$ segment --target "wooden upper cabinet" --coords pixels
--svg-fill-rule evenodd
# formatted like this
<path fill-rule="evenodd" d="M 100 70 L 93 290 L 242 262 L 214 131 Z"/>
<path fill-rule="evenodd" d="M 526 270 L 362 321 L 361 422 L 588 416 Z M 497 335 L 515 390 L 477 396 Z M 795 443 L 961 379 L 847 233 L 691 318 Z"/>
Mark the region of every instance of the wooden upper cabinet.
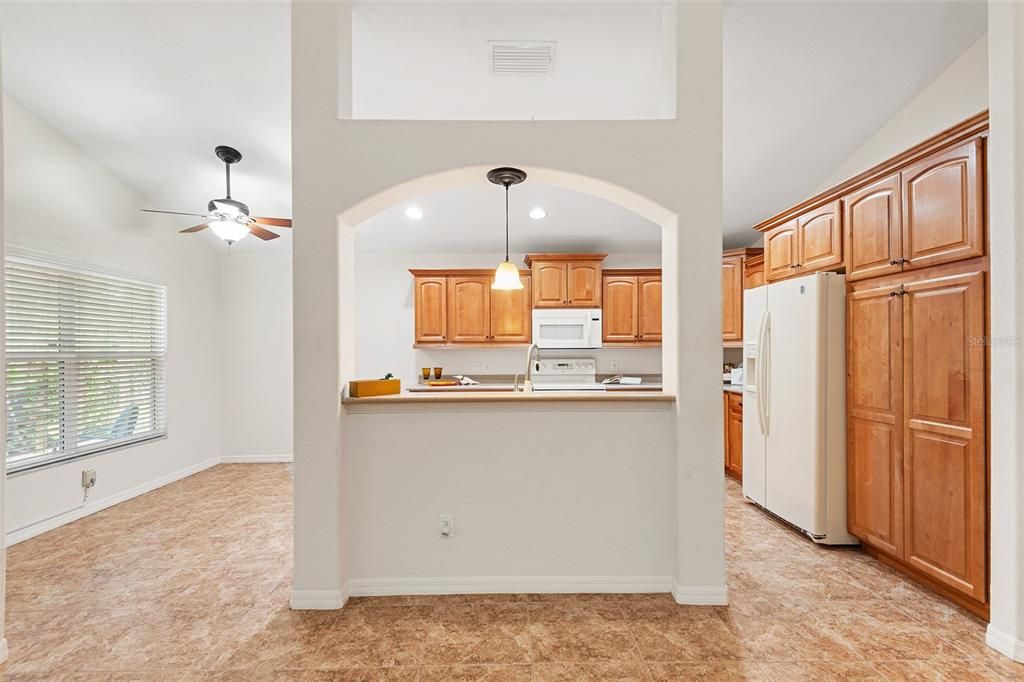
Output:
<path fill-rule="evenodd" d="M 601 304 L 601 266 L 600 261 L 570 261 L 567 265 L 567 288 L 568 306 L 573 307 L 598 308 Z"/>
<path fill-rule="evenodd" d="M 448 283 L 448 316 L 449 334 L 448 343 L 483 343 L 489 340 L 490 302 L 490 288 L 491 278 L 486 276 L 450 276 Z"/>
<path fill-rule="evenodd" d="M 603 288 L 603 299 L 604 303 L 602 325 L 603 341 L 612 343 L 621 342 L 635 342 L 638 337 L 638 277 L 627 275 L 604 277 Z"/>
<path fill-rule="evenodd" d="M 744 277 L 743 288 L 746 289 L 756 288 L 765 284 L 764 267 L 764 254 L 747 258 L 744 263 Z"/>
<path fill-rule="evenodd" d="M 849 532 L 863 541 L 897 558 L 903 559 L 903 518 L 903 340 L 901 299 L 896 286 L 863 285 L 852 289 L 847 297 L 847 516 Z"/>
<path fill-rule="evenodd" d="M 607 270 L 603 272 L 602 315 L 602 335 L 604 343 L 618 345 L 626 344 L 654 346 L 662 343 L 662 281 L 659 269 L 627 269 Z"/>
<path fill-rule="evenodd" d="M 840 202 L 834 201 L 803 214 L 797 218 L 798 252 L 797 271 L 800 274 L 835 268 L 843 264 L 843 253 Z"/>
<path fill-rule="evenodd" d="M 906 268 L 918 268 L 983 255 L 985 251 L 983 228 L 983 181 L 980 165 L 982 161 L 982 140 L 975 139 L 967 143 L 931 155 L 902 170 L 903 214 L 902 245 Z"/>
<path fill-rule="evenodd" d="M 662 280 L 660 276 L 639 276 L 637 287 L 638 311 L 638 322 L 637 339 L 641 342 L 655 342 L 660 343 L 662 339 Z"/>
<path fill-rule="evenodd" d="M 848 195 L 842 199 L 845 234 L 844 244 L 847 280 L 852 281 L 902 271 L 902 208 L 900 175 L 896 173 Z"/>
<path fill-rule="evenodd" d="M 532 339 L 531 290 L 532 276 L 520 274 L 525 288 L 518 290 L 490 290 L 489 332 L 491 341 L 498 343 L 529 343 Z"/>
<path fill-rule="evenodd" d="M 798 263 L 798 247 L 797 224 L 796 220 L 792 220 L 765 233 L 764 242 L 764 272 L 765 280 L 770 282 L 785 278 L 793 275 Z"/>
<path fill-rule="evenodd" d="M 744 273 L 742 256 L 728 256 L 722 258 L 722 337 L 723 341 L 741 341 L 743 337 L 743 291 Z"/>
<path fill-rule="evenodd" d="M 903 322 L 905 341 L 905 382 L 904 405 L 906 428 L 904 460 L 905 514 L 905 559 L 911 566 L 938 581 L 983 603 L 987 600 L 986 348 L 979 340 L 985 338 L 985 273 L 974 271 L 951 276 L 935 276 L 903 284 Z"/>
<path fill-rule="evenodd" d="M 555 261 L 553 262 L 538 262 L 533 264 L 532 269 L 533 291 L 533 308 L 564 307 L 568 304 L 567 285 L 567 277 L 568 263 L 563 261 Z"/>
<path fill-rule="evenodd" d="M 445 343 L 447 335 L 447 276 L 429 277 L 416 276 L 414 280 L 415 330 L 415 343 Z"/>
<path fill-rule="evenodd" d="M 526 263 L 531 269 L 533 284 L 533 308 L 558 308 L 562 307 L 593 308 L 601 307 L 602 283 L 602 269 L 601 264 L 607 254 L 527 254 Z"/>

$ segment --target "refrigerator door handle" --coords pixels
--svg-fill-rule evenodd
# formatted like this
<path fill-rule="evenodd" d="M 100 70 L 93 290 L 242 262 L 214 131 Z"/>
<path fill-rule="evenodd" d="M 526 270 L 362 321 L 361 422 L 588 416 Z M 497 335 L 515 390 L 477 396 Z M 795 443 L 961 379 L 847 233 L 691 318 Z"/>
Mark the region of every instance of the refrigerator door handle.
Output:
<path fill-rule="evenodd" d="M 767 323 L 768 311 L 767 309 L 762 312 L 757 341 L 758 347 L 758 357 L 757 376 L 754 377 L 757 387 L 757 407 L 758 411 L 759 425 L 762 435 L 767 435 L 767 430 L 765 408 L 765 401 L 767 398 L 767 391 L 764 383 L 766 359 L 765 335 Z"/>
<path fill-rule="evenodd" d="M 758 397 L 759 415 L 761 419 L 762 432 L 767 436 L 770 428 L 770 397 L 771 389 L 769 380 L 771 360 L 771 321 L 770 310 L 766 309 L 763 315 L 761 338 L 759 342 L 760 366 L 759 372 Z"/>

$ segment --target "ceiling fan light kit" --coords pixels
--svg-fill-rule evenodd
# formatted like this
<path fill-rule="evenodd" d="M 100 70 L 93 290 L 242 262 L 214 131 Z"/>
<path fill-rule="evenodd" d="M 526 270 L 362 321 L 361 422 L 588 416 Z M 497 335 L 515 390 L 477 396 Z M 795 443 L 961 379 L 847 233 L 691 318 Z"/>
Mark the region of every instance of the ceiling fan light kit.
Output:
<path fill-rule="evenodd" d="M 290 218 L 268 218 L 251 216 L 248 205 L 231 197 L 231 166 L 242 159 L 241 152 L 231 147 L 222 145 L 215 148 L 215 154 L 225 165 L 225 176 L 226 188 L 225 197 L 209 201 L 207 206 L 208 214 L 202 214 L 144 209 L 145 212 L 179 215 L 191 215 L 206 218 L 207 222 L 179 231 L 183 233 L 195 233 L 209 228 L 220 238 L 230 245 L 251 234 L 265 241 L 278 238 L 280 235 L 266 229 L 262 225 L 286 228 L 292 227 Z"/>

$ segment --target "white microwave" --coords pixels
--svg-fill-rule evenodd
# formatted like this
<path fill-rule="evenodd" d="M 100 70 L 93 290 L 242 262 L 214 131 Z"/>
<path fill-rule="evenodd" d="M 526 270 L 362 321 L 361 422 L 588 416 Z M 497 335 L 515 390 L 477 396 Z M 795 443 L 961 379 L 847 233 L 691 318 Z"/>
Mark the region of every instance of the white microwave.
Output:
<path fill-rule="evenodd" d="M 598 309 L 579 309 L 560 308 L 556 309 L 534 309 L 532 313 L 533 329 L 533 342 L 540 348 L 583 349 L 600 348 L 602 344 L 602 311 Z"/>

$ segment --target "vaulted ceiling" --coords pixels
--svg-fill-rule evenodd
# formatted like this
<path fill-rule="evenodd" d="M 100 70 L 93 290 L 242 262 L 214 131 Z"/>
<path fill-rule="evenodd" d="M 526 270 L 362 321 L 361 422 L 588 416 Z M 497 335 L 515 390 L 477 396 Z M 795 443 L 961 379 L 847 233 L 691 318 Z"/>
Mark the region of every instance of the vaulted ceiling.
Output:
<path fill-rule="evenodd" d="M 232 144 L 246 156 L 234 172 L 234 193 L 261 215 L 290 215 L 290 6 L 279 2 L 167 3 L 36 2 L 0 4 L 0 23 L 4 90 L 141 194 L 151 207 L 196 211 L 222 190 L 223 170 L 211 152 L 216 144 Z M 985 32 L 985 2 L 852 1 L 790 2 L 727 2 L 725 14 L 724 55 L 724 238 L 727 246 L 752 242 L 751 225 L 807 195 L 842 161 Z M 564 194 L 552 188 L 542 198 L 551 217 L 602 211 L 602 200 Z M 464 239 L 464 220 L 438 220 L 432 240 L 439 250 L 457 250 Z M 643 231 L 639 220 L 637 229 L 622 231 L 623 247 L 640 248 L 633 235 L 649 233 L 656 244 L 657 230 Z M 449 197 L 438 197 L 436 210 L 455 211 Z M 179 224 L 171 218 L 145 217 L 173 229 Z M 277 240 L 276 249 L 287 249 L 288 238 Z M 433 209 L 424 197 L 428 216 Z M 560 229 L 553 219 L 548 229 Z"/>

